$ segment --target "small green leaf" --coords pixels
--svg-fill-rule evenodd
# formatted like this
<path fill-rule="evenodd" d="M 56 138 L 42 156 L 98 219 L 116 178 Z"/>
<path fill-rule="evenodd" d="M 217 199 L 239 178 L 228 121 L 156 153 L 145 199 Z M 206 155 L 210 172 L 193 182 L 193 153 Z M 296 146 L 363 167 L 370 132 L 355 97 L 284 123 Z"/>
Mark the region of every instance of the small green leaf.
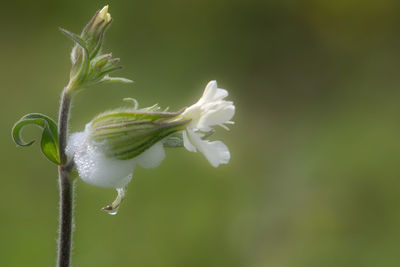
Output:
<path fill-rule="evenodd" d="M 75 79 L 79 79 L 78 83 L 83 82 L 86 77 L 89 70 L 90 64 L 89 53 L 86 42 L 79 36 L 62 28 L 59 28 L 61 32 L 72 40 L 83 49 L 83 57 L 82 62 L 79 69 L 76 72 L 76 77 L 73 78 Z"/>
<path fill-rule="evenodd" d="M 60 164 L 59 154 L 58 139 L 57 124 L 50 118 L 42 114 L 36 113 L 32 113 L 24 116 L 17 122 L 15 124 L 12 130 L 12 137 L 15 143 L 20 146 L 29 146 L 33 144 L 35 140 L 28 142 L 23 141 L 21 137 L 21 130 L 27 125 L 33 124 L 38 126 L 43 129 L 41 140 L 41 149 L 44 154 L 49 160 L 58 165 Z"/>
<path fill-rule="evenodd" d="M 117 82 L 122 83 L 133 83 L 133 81 L 132 80 L 120 77 L 110 77 L 106 75 L 103 79 L 102 81 L 106 82 L 117 83 Z"/>
<path fill-rule="evenodd" d="M 62 33 L 64 34 L 79 45 L 84 49 L 87 51 L 87 49 L 86 42 L 79 36 L 73 33 L 68 31 L 68 30 L 61 28 L 59 28 Z"/>

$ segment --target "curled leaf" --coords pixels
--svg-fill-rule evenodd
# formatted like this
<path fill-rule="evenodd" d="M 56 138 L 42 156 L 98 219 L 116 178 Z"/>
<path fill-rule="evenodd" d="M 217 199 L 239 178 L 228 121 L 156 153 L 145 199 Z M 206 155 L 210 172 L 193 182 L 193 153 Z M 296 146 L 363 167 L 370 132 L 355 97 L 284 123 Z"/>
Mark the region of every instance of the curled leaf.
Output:
<path fill-rule="evenodd" d="M 12 137 L 15 143 L 20 146 L 29 146 L 33 144 L 35 140 L 29 142 L 25 142 L 21 137 L 21 130 L 27 125 L 32 124 L 38 126 L 43 129 L 41 140 L 41 149 L 44 154 L 49 160 L 58 165 L 60 164 L 59 154 L 58 139 L 57 124 L 50 118 L 45 115 L 38 113 L 32 113 L 24 116 L 13 126 L 12 133 Z"/>

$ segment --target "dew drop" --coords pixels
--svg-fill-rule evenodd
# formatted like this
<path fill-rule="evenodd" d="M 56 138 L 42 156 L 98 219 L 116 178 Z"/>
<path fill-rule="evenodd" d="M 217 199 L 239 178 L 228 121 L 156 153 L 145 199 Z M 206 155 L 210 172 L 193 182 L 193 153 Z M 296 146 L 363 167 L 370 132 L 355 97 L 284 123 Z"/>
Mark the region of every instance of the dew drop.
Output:
<path fill-rule="evenodd" d="M 119 208 L 115 208 L 117 209 L 109 210 L 104 210 L 110 215 L 117 215 L 118 211 Z"/>

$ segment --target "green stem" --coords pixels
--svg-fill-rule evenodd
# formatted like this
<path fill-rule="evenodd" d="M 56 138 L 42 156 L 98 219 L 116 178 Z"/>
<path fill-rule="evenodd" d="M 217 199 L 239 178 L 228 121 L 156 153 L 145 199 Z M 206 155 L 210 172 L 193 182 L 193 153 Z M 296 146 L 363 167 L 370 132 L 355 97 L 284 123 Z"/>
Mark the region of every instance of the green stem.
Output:
<path fill-rule="evenodd" d="M 65 165 L 67 162 L 67 157 L 65 153 L 66 143 L 67 143 L 68 125 L 69 116 L 71 103 L 71 95 L 67 92 L 68 90 L 66 87 L 63 92 L 61 97 L 61 101 L 59 113 L 58 129 L 59 139 L 59 145 L 60 157 L 61 165 Z"/>
<path fill-rule="evenodd" d="M 62 94 L 59 115 L 58 127 L 60 159 L 61 163 L 59 167 L 59 177 L 60 199 L 59 227 L 58 256 L 57 267 L 69 267 L 70 263 L 72 238 L 73 205 L 72 203 L 73 199 L 73 186 L 71 180 L 71 172 L 73 168 L 73 164 L 68 164 L 65 151 L 67 140 L 68 128 L 68 124 L 71 102 L 71 97 L 68 93 L 67 87 L 65 88 Z"/>

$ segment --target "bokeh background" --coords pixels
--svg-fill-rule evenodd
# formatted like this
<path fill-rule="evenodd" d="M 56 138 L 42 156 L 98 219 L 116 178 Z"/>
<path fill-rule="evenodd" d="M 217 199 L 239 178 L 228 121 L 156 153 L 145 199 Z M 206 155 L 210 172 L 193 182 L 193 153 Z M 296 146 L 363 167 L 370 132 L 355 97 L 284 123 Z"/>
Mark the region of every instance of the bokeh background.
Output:
<path fill-rule="evenodd" d="M 230 164 L 213 169 L 202 155 L 181 149 L 169 150 L 163 163 L 155 170 L 136 169 L 126 200 L 117 216 L 110 216 L 100 211 L 101 207 L 113 200 L 116 194 L 113 190 L 93 187 L 77 181 L 73 266 L 210 267 L 260 267 L 399 266 L 400 220 L 399 142 L 400 60 L 400 3 L 395 0 L 367 1 L 339 0 L 335 1 L 179 0 L 108 1 L 114 21 L 106 36 L 105 50 L 120 58 L 125 68 L 118 75 L 134 79 L 134 85 L 115 85 L 99 86 L 83 92 L 75 98 L 70 131 L 79 131 L 96 113 L 120 106 L 124 97 L 135 97 L 143 107 L 156 103 L 176 110 L 197 100 L 209 80 L 217 79 L 221 88 L 227 88 L 237 108 L 236 123 L 228 133 L 221 129 L 213 138 L 223 140 L 230 148 L 232 156 Z M 1 105 L 0 158 L 1 166 L 0 195 L 0 266 L 54 266 L 56 259 L 58 196 L 56 168 L 42 156 L 37 145 L 27 148 L 16 148 L 10 137 L 10 130 L 14 122 L 28 112 L 40 112 L 56 118 L 61 89 L 67 83 L 71 42 L 57 30 L 59 26 L 78 33 L 96 10 L 108 3 L 103 1 L 39 1 L 16 0 L 2 3 L 0 54 Z M 39 129 L 27 128 L 23 135 L 26 139 L 39 137 Z"/>

